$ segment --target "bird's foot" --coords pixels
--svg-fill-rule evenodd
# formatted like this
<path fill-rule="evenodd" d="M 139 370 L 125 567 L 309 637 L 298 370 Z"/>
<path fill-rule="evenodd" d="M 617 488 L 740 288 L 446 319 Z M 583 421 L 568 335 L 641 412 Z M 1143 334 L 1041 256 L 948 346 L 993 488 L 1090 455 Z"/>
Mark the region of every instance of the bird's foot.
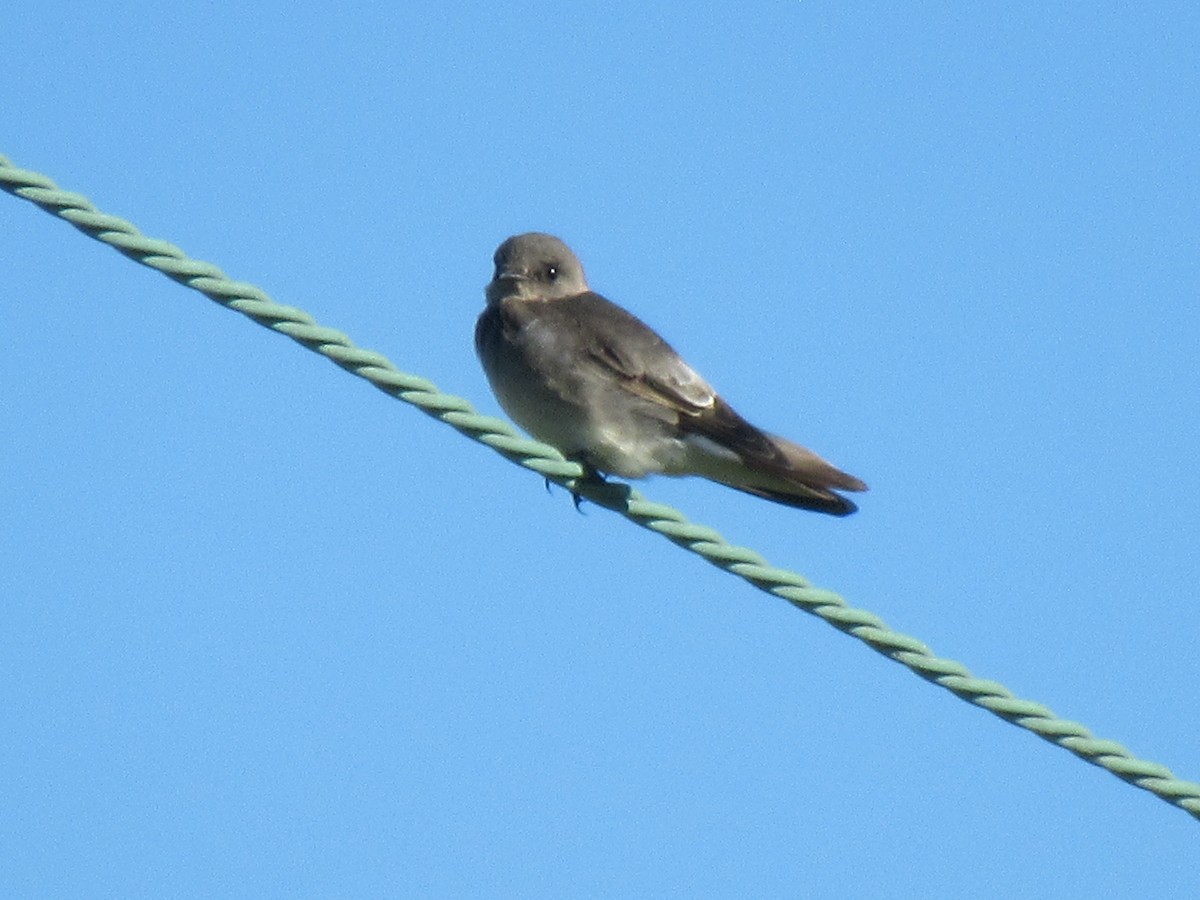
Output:
<path fill-rule="evenodd" d="M 580 478 L 575 480 L 575 485 L 585 484 L 598 486 L 607 484 L 606 480 L 600 472 L 588 463 L 583 461 L 579 461 L 585 473 Z M 572 489 L 570 492 L 575 509 L 582 514 L 581 505 L 585 498 L 577 491 Z"/>

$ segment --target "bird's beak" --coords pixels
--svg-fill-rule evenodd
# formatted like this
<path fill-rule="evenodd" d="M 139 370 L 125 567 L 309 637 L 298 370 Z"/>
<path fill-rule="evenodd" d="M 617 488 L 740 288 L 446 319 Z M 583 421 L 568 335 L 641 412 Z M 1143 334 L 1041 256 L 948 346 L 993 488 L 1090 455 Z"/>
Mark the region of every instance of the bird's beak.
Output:
<path fill-rule="evenodd" d="M 521 282 L 531 280 L 529 276 L 522 272 L 505 269 L 497 269 L 492 280 L 485 288 L 485 295 L 489 304 L 499 303 L 506 296 L 521 294 L 522 289 L 518 286 Z"/>

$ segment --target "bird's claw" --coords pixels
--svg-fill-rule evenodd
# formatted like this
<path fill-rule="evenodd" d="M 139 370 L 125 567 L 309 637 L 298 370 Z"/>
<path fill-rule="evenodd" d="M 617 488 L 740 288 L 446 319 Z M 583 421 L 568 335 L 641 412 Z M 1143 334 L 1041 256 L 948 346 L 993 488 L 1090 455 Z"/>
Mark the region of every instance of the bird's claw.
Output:
<path fill-rule="evenodd" d="M 593 485 L 605 485 L 607 482 L 603 475 L 596 469 L 586 462 L 580 461 L 580 464 L 584 471 L 582 476 L 574 482 L 577 486 L 582 483 Z M 575 509 L 582 514 L 581 505 L 585 498 L 576 490 L 570 491 Z"/>

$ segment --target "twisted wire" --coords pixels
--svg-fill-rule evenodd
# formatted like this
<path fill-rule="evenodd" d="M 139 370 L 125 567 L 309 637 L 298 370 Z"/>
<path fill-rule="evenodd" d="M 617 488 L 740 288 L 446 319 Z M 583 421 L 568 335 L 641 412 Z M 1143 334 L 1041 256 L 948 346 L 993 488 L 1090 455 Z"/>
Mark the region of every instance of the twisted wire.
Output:
<path fill-rule="evenodd" d="M 255 285 L 231 280 L 213 264 L 192 259 L 171 243 L 146 237 L 128 221 L 99 212 L 84 196 L 62 191 L 45 175 L 15 167 L 0 155 L 0 188 L 36 205 L 137 262 L 143 264 L 323 356 L 387 394 L 412 405 L 512 461 L 660 535 L 685 550 L 853 636 L 872 649 L 969 702 L 1060 747 L 1200 819 L 1200 784 L 1177 779 L 1166 766 L 1137 758 L 1120 743 L 1094 737 L 1082 724 L 1062 719 L 1041 704 L 1018 698 L 1000 683 L 975 677 L 962 663 L 938 657 L 918 639 L 894 631 L 872 613 L 849 606 L 837 593 L 815 587 L 798 573 L 772 566 L 754 550 L 729 544 L 713 528 L 689 522 L 677 509 L 647 500 L 626 484 L 590 480 L 580 465 L 564 458 L 554 447 L 525 438 L 500 419 L 479 414 L 466 399 L 443 393 L 428 380 L 401 371 L 379 352 L 359 348 L 342 332 L 320 325 L 305 311 L 277 303 Z"/>

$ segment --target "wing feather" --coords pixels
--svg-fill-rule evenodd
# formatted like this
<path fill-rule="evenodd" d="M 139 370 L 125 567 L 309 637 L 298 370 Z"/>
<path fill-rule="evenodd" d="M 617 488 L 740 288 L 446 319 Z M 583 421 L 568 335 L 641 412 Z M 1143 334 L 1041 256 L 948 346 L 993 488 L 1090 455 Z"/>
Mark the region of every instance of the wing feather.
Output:
<path fill-rule="evenodd" d="M 621 386 L 634 395 L 669 408 L 684 417 L 698 416 L 715 406 L 717 399 L 714 389 L 679 356 L 671 346 L 641 320 L 595 293 L 586 293 L 558 303 L 562 311 L 571 315 L 587 335 L 585 353 L 593 362 L 619 377 Z"/>

